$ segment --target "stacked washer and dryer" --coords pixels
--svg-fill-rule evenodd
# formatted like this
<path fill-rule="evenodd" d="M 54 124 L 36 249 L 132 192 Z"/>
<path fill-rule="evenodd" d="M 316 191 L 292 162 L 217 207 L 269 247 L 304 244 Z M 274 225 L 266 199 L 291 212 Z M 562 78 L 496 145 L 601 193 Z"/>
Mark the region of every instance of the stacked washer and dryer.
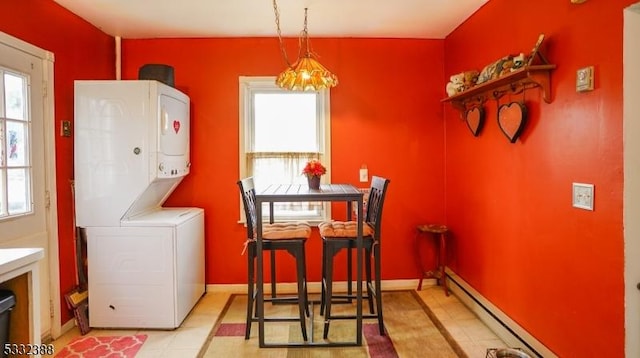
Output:
<path fill-rule="evenodd" d="M 165 201 L 190 170 L 190 101 L 188 96 L 174 88 L 154 80 L 115 80 L 111 81 L 75 81 L 75 145 L 74 152 L 76 225 L 85 231 L 87 243 L 89 308 L 89 323 L 90 327 L 172 329 L 178 327 L 205 291 L 204 265 L 204 211 L 200 208 L 162 207 Z"/>

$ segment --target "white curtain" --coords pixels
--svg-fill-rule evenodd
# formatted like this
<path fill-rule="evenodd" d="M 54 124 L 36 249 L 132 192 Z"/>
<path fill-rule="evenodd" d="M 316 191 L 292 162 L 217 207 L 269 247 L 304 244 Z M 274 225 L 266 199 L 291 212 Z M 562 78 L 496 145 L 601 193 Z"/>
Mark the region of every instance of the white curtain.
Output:
<path fill-rule="evenodd" d="M 306 185 L 307 181 L 306 176 L 302 174 L 302 171 L 308 161 L 312 159 L 320 159 L 320 154 L 311 152 L 261 152 L 257 153 L 247 153 L 247 172 L 253 174 L 255 186 L 258 190 L 272 184 L 301 184 Z M 316 202 L 296 202 L 292 203 L 278 203 L 274 204 L 274 209 L 276 216 L 287 218 L 299 218 L 304 217 L 317 216 L 323 208 L 322 203 Z M 268 208 L 264 207 L 263 212 L 268 214 Z"/>

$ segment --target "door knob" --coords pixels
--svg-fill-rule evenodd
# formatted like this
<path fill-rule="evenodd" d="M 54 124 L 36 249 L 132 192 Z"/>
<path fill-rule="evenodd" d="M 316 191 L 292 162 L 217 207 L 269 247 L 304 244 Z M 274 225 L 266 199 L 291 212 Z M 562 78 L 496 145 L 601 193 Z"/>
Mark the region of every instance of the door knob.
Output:
<path fill-rule="evenodd" d="M 639 291 L 640 289 L 640 284 L 639 282 L 636 286 Z"/>

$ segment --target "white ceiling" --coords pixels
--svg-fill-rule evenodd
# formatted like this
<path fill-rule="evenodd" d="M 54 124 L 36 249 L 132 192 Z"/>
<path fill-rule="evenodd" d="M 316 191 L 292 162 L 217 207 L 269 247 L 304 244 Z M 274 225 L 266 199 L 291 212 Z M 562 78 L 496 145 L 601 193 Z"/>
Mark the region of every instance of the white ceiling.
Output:
<path fill-rule="evenodd" d="M 53 0 L 59 4 L 81 17 L 110 35 L 125 38 L 215 37 L 268 37 L 276 35 L 275 18 L 272 0 Z M 298 36 L 303 27 L 304 19 L 304 8 L 308 6 L 308 32 L 311 37 L 358 37 L 443 39 L 489 0 L 278 0 L 281 27 L 283 36 Z"/>

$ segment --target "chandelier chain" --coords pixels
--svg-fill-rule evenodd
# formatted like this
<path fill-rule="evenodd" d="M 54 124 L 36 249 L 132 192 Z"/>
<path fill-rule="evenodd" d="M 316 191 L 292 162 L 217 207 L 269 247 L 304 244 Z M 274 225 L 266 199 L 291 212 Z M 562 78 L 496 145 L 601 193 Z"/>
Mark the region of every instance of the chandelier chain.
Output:
<path fill-rule="evenodd" d="M 303 9 L 305 10 L 304 23 L 300 42 L 304 41 L 304 44 L 301 43 L 300 50 L 299 50 L 302 55 L 303 47 L 307 48 L 306 49 L 306 51 L 305 55 L 309 56 L 310 54 L 310 47 L 308 33 L 307 20 L 307 16 L 308 8 Z"/>
<path fill-rule="evenodd" d="M 282 54 L 288 67 L 292 67 L 287 54 L 282 37 L 281 33 L 280 22 L 280 15 L 276 0 L 273 0 L 273 5 L 275 17 L 275 21 L 276 25 L 280 48 Z M 305 29 L 306 27 L 306 16 L 305 18 Z"/>

